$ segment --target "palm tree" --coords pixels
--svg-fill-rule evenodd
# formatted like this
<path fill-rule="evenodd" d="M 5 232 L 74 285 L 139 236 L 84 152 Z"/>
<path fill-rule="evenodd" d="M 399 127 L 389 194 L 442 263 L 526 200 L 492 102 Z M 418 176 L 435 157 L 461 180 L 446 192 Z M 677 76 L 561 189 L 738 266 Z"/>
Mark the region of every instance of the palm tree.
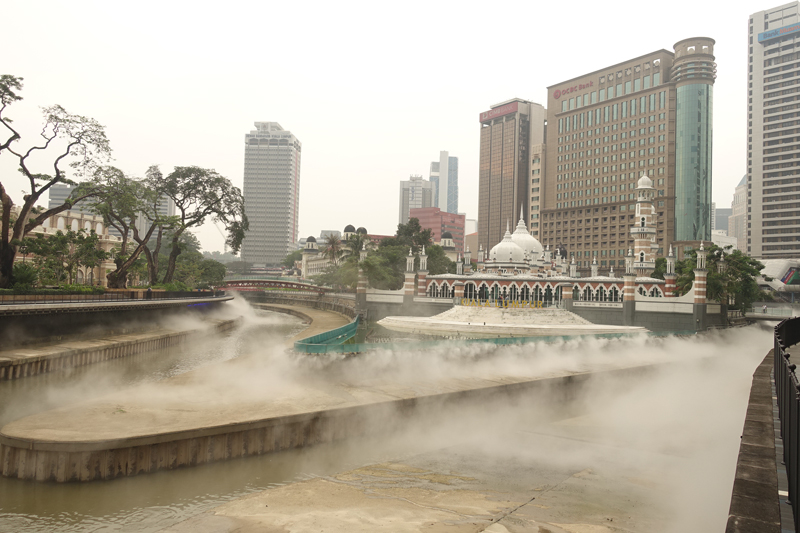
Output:
<path fill-rule="evenodd" d="M 328 235 L 325 245 L 324 256 L 335 266 L 337 266 L 343 252 L 342 247 L 342 243 L 339 237 L 333 234 Z"/>

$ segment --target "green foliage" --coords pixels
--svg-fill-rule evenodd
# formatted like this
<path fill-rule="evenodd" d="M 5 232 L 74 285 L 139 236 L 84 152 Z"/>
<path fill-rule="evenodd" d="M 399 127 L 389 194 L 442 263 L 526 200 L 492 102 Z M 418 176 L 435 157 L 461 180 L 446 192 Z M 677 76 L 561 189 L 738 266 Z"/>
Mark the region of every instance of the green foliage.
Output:
<path fill-rule="evenodd" d="M 38 279 L 38 271 L 33 264 L 27 263 L 15 263 L 13 271 L 13 288 L 26 289 L 36 286 Z"/>
<path fill-rule="evenodd" d="M 344 289 L 355 289 L 358 281 L 358 265 L 357 256 L 350 255 L 343 263 L 337 266 L 329 266 L 326 270 L 312 278 L 316 284 L 332 287 L 339 290 Z"/>
<path fill-rule="evenodd" d="M 252 267 L 252 263 L 245 261 L 240 261 L 231 262 L 226 264 L 227 271 L 232 274 L 244 274 L 248 272 Z"/>
<path fill-rule="evenodd" d="M 16 286 L 11 289 L 0 289 L 0 295 L 4 294 L 29 295 L 66 295 L 89 294 L 101 294 L 105 293 L 105 288 L 97 286 L 73 285 L 65 285 L 58 288 L 37 288 L 20 286 Z"/>
<path fill-rule="evenodd" d="M 71 114 L 59 105 L 41 108 L 44 116 L 44 123 L 34 140 L 26 146 L 20 133 L 15 129 L 14 122 L 6 113 L 10 105 L 22 99 L 18 94 L 22 89 L 22 78 L 11 75 L 1 75 L 0 80 L 0 155 L 10 155 L 28 185 L 23 193 L 19 215 L 11 225 L 10 212 L 14 204 L 0 181 L 0 287 L 8 287 L 12 282 L 17 243 L 47 218 L 67 209 L 82 198 L 73 196 L 64 203 L 44 210 L 35 209 L 43 194 L 56 183 L 75 184 L 64 167 L 68 165 L 74 172 L 90 175 L 101 161 L 110 158 L 111 149 L 103 126 L 93 119 L 83 116 Z M 41 174 L 30 170 L 33 166 L 40 168 L 49 168 L 52 174 Z M 81 194 L 91 195 L 93 191 L 81 189 Z M 36 165 L 31 164 L 36 158 Z"/>
<path fill-rule="evenodd" d="M 334 267 L 339 265 L 340 260 L 343 255 L 343 249 L 341 239 L 334 234 L 330 234 L 327 238 L 323 250 L 323 255 L 331 262 Z"/>
<path fill-rule="evenodd" d="M 108 258 L 109 254 L 101 249 L 99 245 L 99 236 L 92 230 L 87 233 L 84 229 L 76 231 L 68 230 L 66 232 L 59 230 L 53 235 L 36 234 L 33 238 L 27 237 L 21 241 L 21 247 L 25 247 L 28 254 L 34 254 L 32 261 L 40 271 L 40 276 L 44 279 L 59 283 L 65 280 L 71 284 L 74 280 L 77 269 L 82 266 L 90 268 L 95 268 Z"/>
<path fill-rule="evenodd" d="M 655 268 L 651 276 L 652 277 L 658 279 L 664 279 L 664 275 L 666 272 L 667 261 L 665 257 L 656 258 L 655 264 Z"/>
<path fill-rule="evenodd" d="M 430 275 L 446 274 L 447 273 L 456 274 L 456 263 L 447 257 L 443 248 L 438 245 L 432 245 L 426 248 L 427 260 L 427 268 Z"/>
<path fill-rule="evenodd" d="M 738 250 L 732 250 L 730 245 L 725 250 L 711 243 L 706 249 L 707 253 L 707 298 L 722 302 L 730 301 L 732 309 L 749 309 L 763 294 L 755 280 L 765 265 Z M 691 287 L 694 280 L 694 269 L 696 265 L 697 250 L 693 250 L 688 258 L 676 263 L 677 285 L 680 294 L 685 294 Z M 724 268 L 720 269 L 721 260 L 724 254 Z"/>
<path fill-rule="evenodd" d="M 286 256 L 282 263 L 285 268 L 293 268 L 296 261 L 302 261 L 302 250 L 295 250 Z"/>

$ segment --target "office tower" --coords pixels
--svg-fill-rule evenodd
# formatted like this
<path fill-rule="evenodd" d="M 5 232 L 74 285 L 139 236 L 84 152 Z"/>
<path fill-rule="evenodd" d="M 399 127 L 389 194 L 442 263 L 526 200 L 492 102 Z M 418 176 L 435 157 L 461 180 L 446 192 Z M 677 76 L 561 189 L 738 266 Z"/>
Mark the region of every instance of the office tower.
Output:
<path fill-rule="evenodd" d="M 711 237 L 711 150 L 713 85 L 716 74 L 713 51 L 714 39 L 699 37 L 679 41 L 672 52 L 663 49 L 559 83 L 548 88 L 547 151 L 541 243 L 552 248 L 562 244 L 581 270 L 588 269 L 596 257 L 599 267 L 624 266 L 627 250 L 635 244 L 628 233 L 635 216 L 635 186 L 642 173 L 649 176 L 656 191 L 655 203 L 658 223 L 655 237 L 659 256 L 672 244 L 680 245 L 679 255 Z"/>
<path fill-rule="evenodd" d="M 729 224 L 729 219 L 732 213 L 731 208 L 717 208 L 715 207 L 713 212 L 715 217 L 712 220 L 712 231 L 723 231 L 728 236 Z"/>
<path fill-rule="evenodd" d="M 747 176 L 745 174 L 735 189 L 733 200 L 731 206 L 731 215 L 729 219 L 728 235 L 737 238 L 737 249 L 747 252 Z"/>
<path fill-rule="evenodd" d="M 538 222 L 538 202 L 536 206 L 537 210 L 532 209 L 531 172 L 534 149 L 540 151 L 545 141 L 545 108 L 539 104 L 520 99 L 512 99 L 492 106 L 490 110 L 479 114 L 480 129 L 478 243 L 486 251 L 502 240 L 507 224 L 514 225 L 522 215 L 529 229 L 532 221 Z M 530 213 L 520 213 L 527 205 Z M 537 182 L 540 189 L 544 185 Z"/>
<path fill-rule="evenodd" d="M 49 209 L 63 205 L 66 200 L 75 188 L 75 186 L 58 183 L 50 187 L 48 191 L 49 195 L 48 208 Z M 89 209 L 84 202 L 78 202 L 70 208 L 70 211 L 75 212 L 88 213 Z"/>
<path fill-rule="evenodd" d="M 420 225 L 423 229 L 432 229 L 432 242 L 440 242 L 445 232 L 450 232 L 457 252 L 464 252 L 465 222 L 465 215 L 445 212 L 436 207 L 429 207 L 425 208 L 412 208 L 410 211 L 410 218 L 418 218 Z"/>
<path fill-rule="evenodd" d="M 249 222 L 249 228 L 242 246 L 242 259 L 257 267 L 278 266 L 288 254 L 295 249 L 298 235 L 300 166 L 301 162 L 301 142 L 290 132 L 285 130 L 276 122 L 255 122 L 256 129 L 245 135 L 244 185 L 243 190 L 245 209 Z"/>
<path fill-rule="evenodd" d="M 421 175 L 411 175 L 408 181 L 400 181 L 399 210 L 399 223 L 404 224 L 408 223 L 409 217 L 410 209 L 415 208 L 433 207 L 433 184 L 429 181 L 424 181 Z"/>
<path fill-rule="evenodd" d="M 435 161 L 430 164 L 430 169 L 429 180 L 433 185 L 434 202 L 432 207 L 438 207 L 443 211 L 456 214 L 458 211 L 458 157 L 450 157 L 448 151 L 441 151 L 439 161 Z"/>
<path fill-rule="evenodd" d="M 749 19 L 748 51 L 747 190 L 746 251 L 753 257 L 766 259 L 793 258 L 800 257 L 800 147 L 800 130 L 797 126 L 797 107 L 800 100 L 800 78 L 792 73 L 800 64 L 800 3 L 793 2 L 752 14 Z"/>

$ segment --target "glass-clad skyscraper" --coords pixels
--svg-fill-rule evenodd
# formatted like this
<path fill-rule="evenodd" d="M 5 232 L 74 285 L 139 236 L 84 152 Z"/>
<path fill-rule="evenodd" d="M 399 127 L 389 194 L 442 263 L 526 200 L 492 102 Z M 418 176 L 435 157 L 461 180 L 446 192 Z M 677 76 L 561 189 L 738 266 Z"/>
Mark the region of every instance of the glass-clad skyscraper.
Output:
<path fill-rule="evenodd" d="M 678 42 L 675 46 L 675 58 L 670 76 L 676 87 L 675 144 L 675 241 L 711 240 L 711 206 L 713 85 L 716 73 L 713 51 L 714 40 L 707 38 L 693 38 Z"/>
<path fill-rule="evenodd" d="M 242 259 L 258 267 L 278 266 L 295 247 L 298 237 L 300 165 L 301 143 L 291 132 L 284 130 L 277 122 L 255 122 L 256 129 L 245 135 L 244 194 L 245 210 L 249 223 L 249 229 L 242 244 Z"/>

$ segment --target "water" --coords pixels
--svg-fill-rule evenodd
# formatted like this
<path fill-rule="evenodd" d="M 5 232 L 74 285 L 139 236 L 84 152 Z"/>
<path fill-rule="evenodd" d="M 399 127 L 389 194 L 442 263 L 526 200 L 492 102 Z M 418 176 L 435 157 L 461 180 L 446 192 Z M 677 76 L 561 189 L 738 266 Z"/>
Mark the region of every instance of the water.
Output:
<path fill-rule="evenodd" d="M 68 532 L 156 531 L 245 494 L 315 475 L 323 475 L 364 460 L 364 455 L 340 444 L 331 444 L 310 449 L 236 460 L 103 482 L 61 484 L 28 482 L 0 477 L 0 531 L 41 532 L 59 531 Z M 0 426 L 20 417 L 74 402 L 92 399 L 116 389 L 159 380 L 187 372 L 208 364 L 232 359 L 251 352 L 264 342 L 291 337 L 305 328 L 299 318 L 275 313 L 259 312 L 255 322 L 224 335 L 181 347 L 20 380 L 0 383 Z"/>

